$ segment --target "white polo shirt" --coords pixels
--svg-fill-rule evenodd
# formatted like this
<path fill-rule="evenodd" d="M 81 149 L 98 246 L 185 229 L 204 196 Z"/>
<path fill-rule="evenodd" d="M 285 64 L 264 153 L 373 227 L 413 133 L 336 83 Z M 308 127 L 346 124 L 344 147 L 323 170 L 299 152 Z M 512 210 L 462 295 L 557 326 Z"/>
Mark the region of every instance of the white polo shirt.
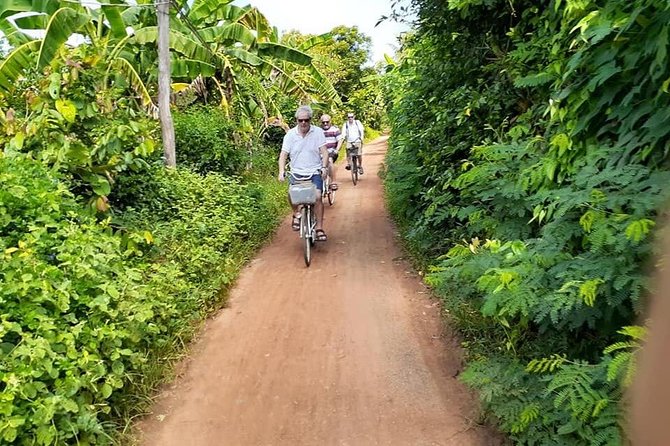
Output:
<path fill-rule="evenodd" d="M 322 166 L 320 147 L 326 146 L 326 139 L 322 129 L 314 125 L 310 125 L 310 129 L 304 137 L 299 132 L 297 126 L 289 130 L 283 138 L 282 151 L 289 153 L 291 172 L 300 175 L 310 175 L 318 171 Z"/>

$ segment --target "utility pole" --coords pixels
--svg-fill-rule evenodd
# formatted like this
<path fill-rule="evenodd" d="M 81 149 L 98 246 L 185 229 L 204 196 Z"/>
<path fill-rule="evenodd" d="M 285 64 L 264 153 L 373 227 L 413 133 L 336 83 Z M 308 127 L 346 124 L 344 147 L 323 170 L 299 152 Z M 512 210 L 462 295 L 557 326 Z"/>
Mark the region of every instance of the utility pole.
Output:
<path fill-rule="evenodd" d="M 164 160 L 166 167 L 176 168 L 175 138 L 173 122 L 170 109 L 171 75 L 169 45 L 169 32 L 170 28 L 169 19 L 169 14 L 170 0 L 155 0 L 158 23 L 158 101 L 159 113 L 162 135 L 162 140 L 164 148 Z"/>

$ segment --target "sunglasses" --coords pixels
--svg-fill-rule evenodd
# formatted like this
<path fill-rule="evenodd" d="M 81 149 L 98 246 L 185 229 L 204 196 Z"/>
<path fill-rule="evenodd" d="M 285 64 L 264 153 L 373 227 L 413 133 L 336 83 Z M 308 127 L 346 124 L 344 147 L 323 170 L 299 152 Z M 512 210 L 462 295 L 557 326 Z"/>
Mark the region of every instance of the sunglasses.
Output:
<path fill-rule="evenodd" d="M 322 124 L 328 124 L 331 122 L 329 121 L 321 121 Z"/>
<path fill-rule="evenodd" d="M 348 115 L 350 116 L 346 116 L 351 119 L 351 118 L 355 118 L 354 117 L 353 115 Z"/>
<path fill-rule="evenodd" d="M 300 123 L 306 123 L 310 122 L 311 118 L 307 118 L 305 119 L 298 119 L 296 120 Z"/>

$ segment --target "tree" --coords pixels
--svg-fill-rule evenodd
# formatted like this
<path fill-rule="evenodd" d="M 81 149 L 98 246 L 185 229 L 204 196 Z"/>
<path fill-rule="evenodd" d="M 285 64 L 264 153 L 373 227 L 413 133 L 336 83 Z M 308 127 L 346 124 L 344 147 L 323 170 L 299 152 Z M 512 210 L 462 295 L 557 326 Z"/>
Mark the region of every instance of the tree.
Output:
<path fill-rule="evenodd" d="M 228 108 L 242 78 L 280 78 L 294 87 L 304 96 L 319 100 L 336 101 L 337 95 L 332 85 L 313 65 L 311 56 L 295 48 L 280 44 L 276 30 L 256 8 L 233 6 L 230 0 L 196 0 L 190 7 L 187 1 L 179 7 L 169 35 L 173 57 L 171 61 L 173 78 L 189 82 L 201 76 L 213 79 L 215 87 L 221 94 L 222 106 Z M 142 93 L 143 100 L 150 99 L 140 79 L 149 84 L 157 78 L 155 45 L 158 35 L 154 17 L 147 17 L 147 10 L 152 0 L 142 0 L 135 6 L 117 0 L 118 6 L 105 6 L 98 11 L 64 0 L 12 0 L 0 10 L 0 25 L 14 49 L 0 69 L 0 88 L 10 89 L 14 81 L 33 64 L 31 54 L 40 45 L 38 68 L 43 68 L 70 36 L 80 31 L 97 46 L 102 47 L 115 63 L 114 70 L 126 72 L 133 77 L 133 83 Z M 37 40 L 23 34 L 22 29 L 47 30 L 46 38 Z M 39 15 L 18 19 L 15 26 L 8 18 L 19 12 L 33 12 Z M 262 104 L 261 109 L 272 108 L 271 104 Z M 131 35 L 126 35 L 128 26 L 132 29 Z M 266 88 L 257 88 L 259 93 Z"/>
<path fill-rule="evenodd" d="M 0 65 L 0 91 L 11 92 L 16 82 L 28 69 L 35 68 L 40 71 L 49 65 L 70 38 L 76 33 L 80 33 L 84 42 L 89 42 L 96 49 L 107 66 L 106 74 L 101 80 L 100 89 L 107 88 L 108 82 L 118 74 L 122 74 L 133 87 L 143 105 L 149 108 L 153 106 L 153 102 L 139 73 L 129 61 L 124 49 L 129 39 L 126 29 L 126 21 L 121 13 L 122 9 L 136 11 L 140 7 L 132 7 L 119 3 L 119 6 L 104 6 L 99 10 L 93 10 L 74 2 L 55 0 L 12 0 L 0 10 L 0 27 L 12 49 L 8 56 Z M 38 39 L 30 36 L 24 31 L 43 31 L 44 37 Z M 24 12 L 35 14 L 15 19 L 13 15 Z"/>
<path fill-rule="evenodd" d="M 201 0 L 190 6 L 186 3 L 180 8 L 170 34 L 173 51 L 176 56 L 172 60 L 172 74 L 175 79 L 188 83 L 199 76 L 211 80 L 204 83 L 221 98 L 221 105 L 229 114 L 234 113 L 241 126 L 246 129 L 258 128 L 257 122 L 265 122 L 272 116 L 281 112 L 273 100 L 273 94 L 278 91 L 285 91 L 311 102 L 320 100 L 328 102 L 338 101 L 337 93 L 327 78 L 320 73 L 312 62 L 312 57 L 300 49 L 280 43 L 276 30 L 256 8 L 234 6 L 229 1 Z M 156 28 L 150 26 L 137 31 L 131 42 L 141 45 L 156 41 Z M 246 94 L 240 95 L 243 90 Z"/>
<path fill-rule="evenodd" d="M 354 99 L 361 96 L 358 92 L 365 88 L 362 80 L 366 77 L 375 73 L 375 69 L 363 66 L 369 60 L 371 52 L 371 39 L 359 31 L 358 27 L 336 26 L 326 34 L 329 38 L 309 47 L 308 53 L 314 57 L 314 63 L 317 67 L 332 83 L 345 107 L 354 110 L 360 117 L 364 117 L 366 108 L 363 101 Z M 297 31 L 290 31 L 283 36 L 282 41 L 289 45 L 301 46 L 312 40 L 316 36 L 304 35 Z"/>

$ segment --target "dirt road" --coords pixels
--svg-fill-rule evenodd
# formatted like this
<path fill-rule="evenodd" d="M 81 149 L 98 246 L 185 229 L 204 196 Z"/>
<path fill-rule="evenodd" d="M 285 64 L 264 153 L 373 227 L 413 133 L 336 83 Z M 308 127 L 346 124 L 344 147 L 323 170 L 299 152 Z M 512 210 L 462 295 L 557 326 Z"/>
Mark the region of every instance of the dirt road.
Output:
<path fill-rule="evenodd" d="M 160 397 L 152 412 L 139 425 L 144 446 L 345 445 L 499 445 L 492 434 L 475 423 L 474 399 L 454 377 L 461 365 L 455 342 L 441 324 L 438 309 L 421 282 L 400 257 L 393 228 L 384 209 L 381 182 L 376 174 L 386 151 L 385 137 L 366 146 L 364 165 L 366 173 L 354 188 L 341 162 L 338 166 L 340 188 L 334 207 L 327 207 L 324 227 L 330 240 L 317 246 L 310 268 L 304 266 L 300 241 L 287 218 L 273 240 L 245 270 L 231 295 L 230 305 L 208 323 L 178 379 Z"/>

